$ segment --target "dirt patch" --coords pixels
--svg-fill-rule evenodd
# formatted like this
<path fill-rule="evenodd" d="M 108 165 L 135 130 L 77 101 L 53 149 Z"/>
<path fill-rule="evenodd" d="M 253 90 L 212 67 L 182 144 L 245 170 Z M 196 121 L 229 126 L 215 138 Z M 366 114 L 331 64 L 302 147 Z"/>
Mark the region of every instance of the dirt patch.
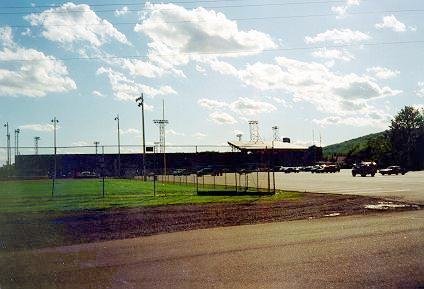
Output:
<path fill-rule="evenodd" d="M 0 214 L 0 225 L 2 229 L 0 233 L 0 250 L 9 250 L 35 248 L 129 238 L 151 235 L 161 233 L 216 227 L 305 219 L 376 213 L 376 210 L 367 209 L 366 206 L 381 204 L 384 200 L 380 198 L 344 195 L 305 193 L 302 198 L 296 200 L 273 202 L 228 203 L 193 205 L 175 205 L 156 207 L 146 207 L 127 209 L 96 210 L 75 212 L 47 214 Z M 393 206 L 383 212 L 420 209 L 419 206 L 396 202 L 400 206 Z"/>

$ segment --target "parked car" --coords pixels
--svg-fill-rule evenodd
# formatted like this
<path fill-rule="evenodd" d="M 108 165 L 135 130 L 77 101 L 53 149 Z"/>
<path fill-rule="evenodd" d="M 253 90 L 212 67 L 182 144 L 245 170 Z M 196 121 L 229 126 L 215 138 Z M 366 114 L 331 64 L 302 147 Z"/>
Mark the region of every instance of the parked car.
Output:
<path fill-rule="evenodd" d="M 315 173 L 320 170 L 321 170 L 321 167 L 323 166 L 319 165 L 316 165 L 312 166 L 312 167 L 310 171 L 311 173 Z"/>
<path fill-rule="evenodd" d="M 370 175 L 373 177 L 374 177 L 377 171 L 377 164 L 374 162 L 363 162 L 354 164 L 352 170 L 352 176 L 355 177 L 356 175 L 360 175 L 363 177 L 364 177 L 369 174 Z"/>
<path fill-rule="evenodd" d="M 336 165 L 331 164 L 329 165 L 323 165 L 319 168 L 315 170 L 315 173 L 333 173 L 340 172 L 340 168 Z"/>
<path fill-rule="evenodd" d="M 171 172 L 173 175 L 180 176 L 190 175 L 190 171 L 186 169 L 176 169 Z"/>
<path fill-rule="evenodd" d="M 402 168 L 399 166 L 390 166 L 384 169 L 381 169 L 379 170 L 380 174 L 385 175 L 391 175 L 393 174 L 398 175 L 399 173 L 403 175 L 407 172 L 404 168 Z"/>
<path fill-rule="evenodd" d="M 282 167 L 281 171 L 285 173 L 298 173 L 300 172 L 299 168 L 295 167 Z"/>
<path fill-rule="evenodd" d="M 76 178 L 97 178 L 98 176 L 99 175 L 94 172 L 86 171 L 84 171 L 76 174 Z"/>

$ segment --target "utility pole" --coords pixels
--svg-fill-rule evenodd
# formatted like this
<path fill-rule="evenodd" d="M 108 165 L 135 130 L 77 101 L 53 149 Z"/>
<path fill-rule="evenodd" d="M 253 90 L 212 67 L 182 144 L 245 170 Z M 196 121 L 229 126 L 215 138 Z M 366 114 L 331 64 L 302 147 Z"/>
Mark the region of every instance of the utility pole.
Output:
<path fill-rule="evenodd" d="M 98 152 L 98 147 L 100 143 L 99 141 L 94 141 L 95 148 L 95 152 L 96 156 Z"/>
<path fill-rule="evenodd" d="M 142 92 L 140 97 L 136 99 L 136 103 L 137 102 L 139 107 L 141 107 L 142 113 L 142 132 L 143 150 L 143 155 L 142 159 L 143 167 L 143 180 L 146 181 L 147 179 L 146 175 L 145 156 L 146 151 L 145 142 L 145 129 L 144 110 L 144 96 Z"/>
<path fill-rule="evenodd" d="M 39 136 L 35 136 L 37 137 L 34 137 L 34 143 L 35 155 L 38 155 L 38 143 L 41 138 Z"/>
<path fill-rule="evenodd" d="M 57 171 L 57 146 L 56 135 L 57 123 L 59 122 L 55 116 L 51 121 L 53 123 L 54 133 L 54 168 L 52 186 L 52 197 L 53 197 L 55 189 L 55 182 Z"/>
<path fill-rule="evenodd" d="M 15 129 L 15 164 L 16 162 L 16 156 L 19 155 L 19 137 L 20 129 Z"/>
<path fill-rule="evenodd" d="M 4 123 L 4 127 L 6 127 L 6 132 L 7 144 L 6 153 L 7 157 L 6 164 L 8 167 L 11 163 L 11 153 L 10 140 L 9 125 L 7 121 L 5 125 Z"/>
<path fill-rule="evenodd" d="M 118 147 L 118 175 L 121 176 L 121 160 L 120 143 L 120 123 L 119 114 L 117 114 L 116 118 L 115 116 L 115 121 L 117 121 L 117 129 Z"/>

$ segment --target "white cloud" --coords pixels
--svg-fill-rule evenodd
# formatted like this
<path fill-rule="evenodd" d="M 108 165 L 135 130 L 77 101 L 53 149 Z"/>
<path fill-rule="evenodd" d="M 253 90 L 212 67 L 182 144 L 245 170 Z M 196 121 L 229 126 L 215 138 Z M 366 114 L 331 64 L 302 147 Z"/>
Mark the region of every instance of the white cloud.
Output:
<path fill-rule="evenodd" d="M 105 95 L 103 93 L 96 90 L 94 90 L 93 92 L 92 90 L 92 95 L 98 97 L 105 97 Z"/>
<path fill-rule="evenodd" d="M 20 47 L 13 41 L 12 33 L 10 27 L 2 27 L 0 31 L 0 95 L 12 96 L 21 95 L 32 97 L 40 97 L 44 96 L 48 93 L 59 92 L 66 92 L 76 89 L 76 84 L 68 75 L 67 67 L 60 61 L 39 51 L 32 49 L 28 49 Z"/>
<path fill-rule="evenodd" d="M 129 13 L 128 7 L 126 6 L 124 6 L 120 9 L 115 10 L 115 12 L 114 13 L 116 17 L 117 15 L 117 17 L 125 15 Z"/>
<path fill-rule="evenodd" d="M 7 26 L 3 27 L 0 27 L 0 39 L 2 46 L 7 47 L 11 47 L 15 46 L 15 44 L 13 38 L 12 31 L 11 27 Z"/>
<path fill-rule="evenodd" d="M 347 61 L 350 61 L 354 59 L 355 59 L 354 55 L 345 50 L 337 49 L 333 49 L 321 48 L 317 50 L 313 52 L 312 51 L 312 56 L 317 57 L 315 58 L 332 59 Z"/>
<path fill-rule="evenodd" d="M 54 130 L 54 126 L 51 124 L 25 124 L 27 125 L 22 125 L 18 127 L 22 130 L 28 130 L 42 132 L 51 132 Z M 56 128 L 58 129 L 61 127 L 57 125 Z"/>
<path fill-rule="evenodd" d="M 167 129 L 166 132 L 167 135 L 178 136 L 185 136 L 185 134 L 183 133 L 178 132 L 172 129 Z"/>
<path fill-rule="evenodd" d="M 239 97 L 238 99 L 230 104 L 230 109 L 234 112 L 241 115 L 256 115 L 262 113 L 268 113 L 276 110 L 276 107 L 272 104 L 266 102 L 254 100 L 246 97 Z"/>
<path fill-rule="evenodd" d="M 212 110 L 220 109 L 225 107 L 229 104 L 223 101 L 216 100 L 204 98 L 201 99 L 199 99 L 197 103 L 202 107 Z"/>
<path fill-rule="evenodd" d="M 367 73 L 368 72 L 372 74 L 376 77 L 380 79 L 388 79 L 393 78 L 399 75 L 400 73 L 400 71 L 396 70 L 392 70 L 384 67 L 380 67 L 378 66 L 376 67 L 372 67 L 367 69 Z"/>
<path fill-rule="evenodd" d="M 275 63 L 266 63 L 258 62 L 251 64 L 247 64 L 244 68 L 237 71 L 234 76 L 239 78 L 243 83 L 262 91 L 280 91 L 286 94 L 291 94 L 294 102 L 303 101 L 312 104 L 318 111 L 341 118 L 356 117 L 359 113 L 365 117 L 374 120 L 366 122 L 370 124 L 381 127 L 381 123 L 385 122 L 385 117 L 381 117 L 376 121 L 375 114 L 376 108 L 370 102 L 380 98 L 395 96 L 403 91 L 393 89 L 387 86 L 382 86 L 377 83 L 375 78 L 365 75 L 360 75 L 352 73 L 348 74 L 342 74 L 333 72 L 329 68 L 322 64 L 314 62 L 304 62 L 284 57 L 275 57 Z M 355 119 L 350 122 L 353 125 L 363 125 L 360 121 Z M 386 114 L 383 111 L 378 114 L 383 116 Z M 343 123 L 342 119 L 337 122 Z"/>
<path fill-rule="evenodd" d="M 424 98 L 424 81 L 420 82 L 418 82 L 417 85 L 417 90 L 416 88 L 415 92 L 418 97 L 420 97 Z"/>
<path fill-rule="evenodd" d="M 227 113 L 223 112 L 215 111 L 209 115 L 210 120 L 218 124 L 233 124 L 237 123 L 236 119 L 232 116 Z"/>
<path fill-rule="evenodd" d="M 339 6 L 335 6 L 331 7 L 331 10 L 336 13 L 338 14 L 337 17 L 338 18 L 343 18 L 349 9 L 354 6 L 359 6 L 360 4 L 360 0 L 347 0 L 345 5 Z"/>
<path fill-rule="evenodd" d="M 389 15 L 391 16 L 385 16 L 382 18 L 382 22 L 374 24 L 377 29 L 383 29 L 385 28 L 390 29 L 396 32 L 405 32 L 406 30 L 406 25 L 398 20 L 396 18 L 394 15 Z"/>
<path fill-rule="evenodd" d="M 424 104 L 413 104 L 412 106 L 416 109 L 420 111 L 423 111 L 424 113 Z"/>
<path fill-rule="evenodd" d="M 359 42 L 370 39 L 372 38 L 368 35 L 359 31 L 353 31 L 349 29 L 335 29 L 331 30 L 328 30 L 322 33 L 320 33 L 314 36 L 305 36 L 305 43 L 312 44 L 322 42 L 331 42 L 335 44 L 348 44 L 356 42 Z"/>
<path fill-rule="evenodd" d="M 123 135 L 128 135 L 141 134 L 141 131 L 137 129 L 133 128 L 129 128 L 127 129 L 122 129 L 120 130 Z"/>
<path fill-rule="evenodd" d="M 241 31 L 235 21 L 230 20 L 222 13 L 200 7 L 190 10 L 184 8 L 184 7 L 172 4 L 154 4 L 146 3 L 145 8 L 149 11 L 134 28 L 135 31 L 145 34 L 150 40 L 148 44 L 149 48 L 148 58 L 150 63 L 161 68 L 165 71 L 174 73 L 180 76 L 184 75 L 181 71 L 174 68 L 179 66 L 186 65 L 189 61 L 202 59 L 213 58 L 218 56 L 225 57 L 235 57 L 260 53 L 265 49 L 276 48 L 277 45 L 269 35 L 255 30 Z"/>
<path fill-rule="evenodd" d="M 88 146 L 89 144 L 85 141 L 75 141 L 77 142 L 72 142 L 71 145 L 74 146 Z"/>
<path fill-rule="evenodd" d="M 206 137 L 207 135 L 203 133 L 199 132 L 195 133 L 192 135 L 192 136 L 197 139 L 202 139 Z"/>
<path fill-rule="evenodd" d="M 59 7 L 48 9 L 41 13 L 35 13 L 25 16 L 24 19 L 30 22 L 31 26 L 42 26 L 43 30 L 42 34 L 46 39 L 63 44 L 68 44 L 81 41 L 87 42 L 94 46 L 98 47 L 112 39 L 125 44 L 130 44 L 125 35 L 120 32 L 108 21 L 97 16 L 95 12 L 91 10 L 89 5 L 83 4 L 76 4 L 69 2 Z"/>
<path fill-rule="evenodd" d="M 121 73 L 113 70 L 109 68 L 100 67 L 97 71 L 98 75 L 102 74 L 106 74 L 108 77 L 114 93 L 117 99 L 127 101 L 132 101 L 139 97 L 141 92 L 148 96 L 153 97 L 163 95 L 178 94 L 172 87 L 168 86 L 162 86 L 158 88 L 154 88 L 146 85 L 136 83 L 135 81 L 127 78 Z M 145 105 L 145 109 L 149 109 L 149 107 Z"/>
<path fill-rule="evenodd" d="M 373 127 L 381 129 L 386 129 L 390 121 L 390 115 L 381 115 L 372 115 L 350 116 L 346 117 L 340 116 L 332 116 L 326 117 L 322 119 L 315 119 L 312 121 L 323 127 L 331 126 L 332 125 L 338 126 L 342 125 L 344 126 L 367 127 Z"/>

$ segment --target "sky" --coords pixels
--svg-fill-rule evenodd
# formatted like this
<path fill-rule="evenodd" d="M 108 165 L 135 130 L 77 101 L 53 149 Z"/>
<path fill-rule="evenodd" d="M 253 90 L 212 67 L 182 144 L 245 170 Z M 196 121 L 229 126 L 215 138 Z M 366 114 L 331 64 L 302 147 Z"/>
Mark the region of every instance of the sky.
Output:
<path fill-rule="evenodd" d="M 159 139 L 159 131 L 152 120 L 162 118 L 162 103 L 165 102 L 166 136 L 168 145 L 223 145 L 241 132 L 243 141 L 249 139 L 248 120 L 258 120 L 261 137 L 266 140 L 272 139 L 272 126 L 278 126 L 282 137 L 290 137 L 294 143 L 309 146 L 320 135 L 323 146 L 386 129 L 392 117 L 405 105 L 424 106 L 424 2 L 420 0 L 350 0 L 334 1 L 312 0 L 221 0 L 158 2 L 95 0 L 67 2 L 35 1 L 2 1 L 0 7 L 0 122 L 9 123 L 13 142 L 15 129 L 20 129 L 19 146 L 33 146 L 35 136 L 41 137 L 39 146 L 53 146 L 53 136 L 51 118 L 59 119 L 57 138 L 59 146 L 90 145 L 97 141 L 104 145 L 117 144 L 117 124 L 114 117 L 119 113 L 122 144 L 141 145 L 141 111 L 134 100 L 143 93 L 145 97 L 146 143 L 151 144 Z M 6 144 L 6 131 L 3 126 L 0 148 Z M 0 149 L 0 164 L 5 158 L 5 149 Z M 30 149 L 21 149 L 21 153 L 33 153 Z"/>

